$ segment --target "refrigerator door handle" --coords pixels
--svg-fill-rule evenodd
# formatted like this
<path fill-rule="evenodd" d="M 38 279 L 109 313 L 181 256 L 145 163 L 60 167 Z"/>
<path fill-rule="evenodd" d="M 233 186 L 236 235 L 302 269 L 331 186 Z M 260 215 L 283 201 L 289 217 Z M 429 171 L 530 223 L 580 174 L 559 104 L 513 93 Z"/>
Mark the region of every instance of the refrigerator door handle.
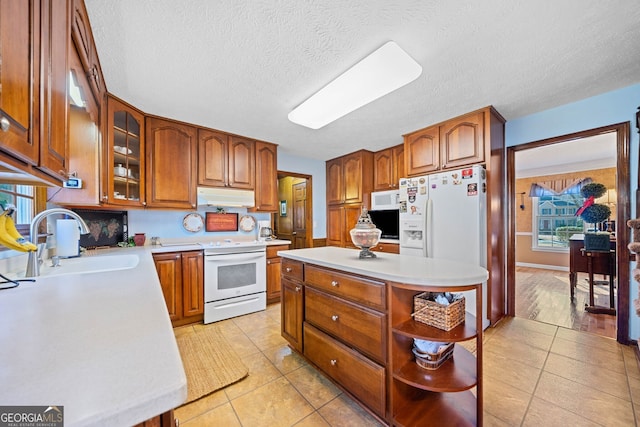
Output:
<path fill-rule="evenodd" d="M 433 219 L 432 221 L 433 213 L 433 202 L 431 198 L 429 198 L 426 203 L 425 226 L 425 232 L 424 257 L 432 257 L 433 249 Z"/>

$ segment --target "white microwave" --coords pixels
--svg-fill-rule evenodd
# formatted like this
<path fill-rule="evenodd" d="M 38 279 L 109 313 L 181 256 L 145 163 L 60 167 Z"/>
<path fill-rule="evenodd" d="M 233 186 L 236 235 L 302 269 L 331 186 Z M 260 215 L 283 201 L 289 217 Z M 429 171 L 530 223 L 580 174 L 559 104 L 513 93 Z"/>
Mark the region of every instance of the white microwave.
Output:
<path fill-rule="evenodd" d="M 371 193 L 371 210 L 384 210 L 399 209 L 399 190 L 389 190 L 387 191 L 380 191 Z"/>

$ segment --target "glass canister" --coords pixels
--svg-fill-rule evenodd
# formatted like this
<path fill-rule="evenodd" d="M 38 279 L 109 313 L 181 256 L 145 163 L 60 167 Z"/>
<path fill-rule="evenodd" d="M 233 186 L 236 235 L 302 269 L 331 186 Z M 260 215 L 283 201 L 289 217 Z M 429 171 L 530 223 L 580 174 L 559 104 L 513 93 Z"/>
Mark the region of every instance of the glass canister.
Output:
<path fill-rule="evenodd" d="M 362 208 L 361 214 L 355 227 L 349 231 L 352 241 L 357 247 L 362 248 L 358 258 L 376 258 L 376 254 L 369 250 L 370 248 L 375 246 L 379 242 L 381 234 L 381 230 L 376 227 L 373 223 L 366 208 Z"/>

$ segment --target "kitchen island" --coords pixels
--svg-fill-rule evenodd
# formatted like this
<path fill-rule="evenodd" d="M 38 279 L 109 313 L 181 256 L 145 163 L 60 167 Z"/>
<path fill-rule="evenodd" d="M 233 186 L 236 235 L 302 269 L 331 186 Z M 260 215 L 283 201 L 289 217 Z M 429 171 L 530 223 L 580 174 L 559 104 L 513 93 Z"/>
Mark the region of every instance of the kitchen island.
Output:
<path fill-rule="evenodd" d="M 35 283 L 23 282 L 17 288 L 0 291 L 0 310 L 2 323 L 0 337 L 0 405 L 25 405 L 64 406 L 64 426 L 117 426 L 134 425 L 177 407 L 186 400 L 187 392 L 186 378 L 149 246 L 140 248 L 122 248 L 90 251 L 82 257 L 99 257 L 102 271 L 97 272 L 44 276 L 38 277 Z M 134 257 L 134 263 L 115 270 L 109 268 L 125 255 Z"/>
<path fill-rule="evenodd" d="M 282 334 L 292 347 L 382 422 L 391 425 L 482 425 L 482 320 L 467 312 L 462 323 L 447 331 L 415 320 L 412 315 L 414 298 L 424 292 L 475 292 L 476 313 L 482 313 L 482 288 L 488 277 L 487 270 L 478 266 L 450 261 L 383 253 L 372 259 L 359 259 L 358 250 L 333 247 L 322 247 L 278 252 L 282 259 Z M 468 341 L 472 346 L 454 345 L 453 356 L 433 371 L 417 365 L 412 351 L 413 339 L 460 343 Z"/>

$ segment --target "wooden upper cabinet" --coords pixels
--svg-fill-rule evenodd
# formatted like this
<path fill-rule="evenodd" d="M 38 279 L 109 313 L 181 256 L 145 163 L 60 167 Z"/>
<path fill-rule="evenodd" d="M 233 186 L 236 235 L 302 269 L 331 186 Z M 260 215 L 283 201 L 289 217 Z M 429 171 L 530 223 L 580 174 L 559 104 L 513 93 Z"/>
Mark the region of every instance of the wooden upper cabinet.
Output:
<path fill-rule="evenodd" d="M 440 166 L 440 135 L 438 126 L 434 126 L 422 130 L 409 135 L 405 136 L 405 164 L 407 176 L 423 175 L 438 170 Z"/>
<path fill-rule="evenodd" d="M 86 9 L 83 0 L 69 0 L 73 2 L 71 33 L 72 38 L 80 57 L 81 62 L 88 78 L 93 96 L 96 98 L 97 102 L 101 102 L 106 93 L 106 87 L 100 65 L 97 51 Z"/>
<path fill-rule="evenodd" d="M 102 148 L 101 123 L 106 123 L 107 108 L 103 108 L 103 113 L 90 95 L 85 101 L 85 108 L 69 104 L 68 121 L 68 170 L 75 172 L 82 178 L 82 189 L 51 187 L 47 188 L 48 201 L 52 203 L 67 206 L 99 206 L 106 201 L 106 190 L 102 191 L 106 181 L 107 170 L 100 157 L 105 155 Z M 90 93 L 88 80 L 83 72 L 76 49 L 72 47 L 69 52 L 69 60 L 70 68 L 75 74 L 77 82 L 83 93 Z M 104 194 L 105 200 L 101 199 Z"/>
<path fill-rule="evenodd" d="M 478 111 L 446 122 L 440 126 L 440 137 L 442 153 L 442 168 L 449 169 L 482 162 L 485 160 L 484 155 L 484 111 Z"/>
<path fill-rule="evenodd" d="M 227 134 L 206 129 L 198 129 L 198 184 L 201 185 L 219 187 L 225 187 L 227 183 L 228 169 L 228 153 L 229 136 Z"/>
<path fill-rule="evenodd" d="M 255 208 L 250 210 L 256 211 L 277 212 L 279 207 L 278 203 L 277 180 L 277 146 L 273 144 L 257 141 L 256 140 L 255 147 L 256 158 L 255 163 Z"/>
<path fill-rule="evenodd" d="M 105 168 L 103 175 L 105 180 L 103 184 L 104 193 L 102 199 L 103 203 L 131 207 L 141 207 L 145 205 L 145 181 L 146 177 L 145 164 L 145 125 L 143 113 L 131 106 L 113 97 L 107 97 L 107 110 L 106 127 L 107 137 L 103 152 Z"/>
<path fill-rule="evenodd" d="M 255 189 L 255 142 L 246 138 L 235 136 L 231 136 L 229 144 L 228 154 L 229 158 L 228 162 L 229 166 L 228 183 L 230 187 L 244 189 Z"/>
<path fill-rule="evenodd" d="M 25 162 L 35 165 L 39 158 L 39 144 L 37 128 L 38 120 L 40 70 L 39 47 L 40 2 L 36 0 L 0 0 L 0 61 L 2 65 L 0 71 L 0 149 Z"/>
<path fill-rule="evenodd" d="M 338 159 L 333 159 L 326 162 L 326 201 L 327 205 L 340 204 L 344 202 L 343 167 L 343 158 L 336 158 Z"/>
<path fill-rule="evenodd" d="M 196 170 L 197 132 L 196 128 L 185 124 L 153 117 L 149 117 L 146 121 L 146 200 L 148 207 L 156 207 L 186 209 L 192 209 L 196 207 L 196 189 L 197 175 Z"/>
<path fill-rule="evenodd" d="M 41 61 L 43 73 L 41 82 L 40 119 L 40 139 L 39 168 L 62 181 L 67 179 L 68 167 L 69 133 L 68 122 L 69 107 L 68 94 L 70 81 L 69 81 L 70 8 L 68 0 L 41 0 Z M 75 84 L 79 85 L 77 77 Z"/>
<path fill-rule="evenodd" d="M 365 150 L 361 150 L 326 162 L 327 204 L 356 203 L 363 203 L 369 206 L 369 199 L 373 186 L 373 153 Z"/>
<path fill-rule="evenodd" d="M 198 185 L 218 187 L 228 187 L 253 190 L 255 186 L 255 141 L 248 139 L 229 135 L 223 132 L 206 129 L 198 129 Z"/>
<path fill-rule="evenodd" d="M 371 174 L 372 170 L 371 168 L 365 169 L 363 152 L 357 152 L 352 154 L 348 155 L 343 158 L 344 184 L 344 203 L 359 203 L 363 202 L 363 178 L 366 172 L 367 175 Z"/>
<path fill-rule="evenodd" d="M 404 169 L 404 143 L 400 145 L 383 150 L 374 153 L 374 191 L 383 191 L 398 188 L 399 183 L 399 179 L 403 177 L 405 173 Z"/>
<path fill-rule="evenodd" d="M 413 176 L 426 174 L 442 169 L 453 169 L 486 162 L 491 143 L 491 131 L 492 123 L 500 124 L 501 133 L 503 134 L 504 119 L 491 107 L 488 107 L 451 119 L 439 124 L 404 135 L 406 176 Z M 497 141 L 504 140 L 499 137 Z"/>

